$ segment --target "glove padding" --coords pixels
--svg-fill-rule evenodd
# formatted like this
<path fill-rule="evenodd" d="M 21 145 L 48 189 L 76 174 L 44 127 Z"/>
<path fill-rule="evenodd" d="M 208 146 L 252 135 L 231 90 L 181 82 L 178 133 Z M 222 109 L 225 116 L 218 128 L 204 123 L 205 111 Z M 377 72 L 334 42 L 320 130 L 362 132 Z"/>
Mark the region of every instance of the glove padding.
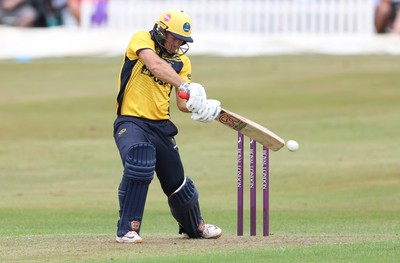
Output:
<path fill-rule="evenodd" d="M 187 88 L 190 96 L 189 100 L 186 103 L 186 108 L 193 113 L 197 113 L 206 106 L 206 101 L 207 99 L 205 90 L 203 86 L 197 83 L 190 83 Z"/>
<path fill-rule="evenodd" d="M 208 99 L 207 101 L 206 99 L 205 107 L 199 110 L 201 111 L 197 112 L 193 112 L 191 118 L 192 120 L 206 123 L 214 121 L 219 115 L 221 111 L 221 105 L 220 101 L 212 99 Z"/>

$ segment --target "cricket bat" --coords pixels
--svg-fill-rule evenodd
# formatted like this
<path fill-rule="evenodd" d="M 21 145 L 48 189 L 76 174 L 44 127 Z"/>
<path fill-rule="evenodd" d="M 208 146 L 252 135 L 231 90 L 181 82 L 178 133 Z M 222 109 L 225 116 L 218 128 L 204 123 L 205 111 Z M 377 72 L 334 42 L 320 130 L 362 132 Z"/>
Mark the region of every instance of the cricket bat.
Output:
<path fill-rule="evenodd" d="M 230 128 L 231 128 L 239 132 L 252 139 L 265 146 L 273 151 L 277 151 L 281 149 L 285 145 L 285 141 L 277 135 L 271 131 L 257 123 L 246 118 L 240 115 L 227 110 L 222 108 L 220 114 L 216 120 Z"/>
<path fill-rule="evenodd" d="M 265 146 L 273 151 L 277 151 L 281 149 L 285 145 L 285 141 L 277 135 L 271 131 L 257 123 L 246 118 L 238 114 L 232 112 L 223 108 L 220 113 L 220 115 L 215 119 L 219 122 L 230 128 L 235 130 Z M 178 96 L 184 99 L 189 99 L 189 94 L 182 91 L 178 93 Z"/>

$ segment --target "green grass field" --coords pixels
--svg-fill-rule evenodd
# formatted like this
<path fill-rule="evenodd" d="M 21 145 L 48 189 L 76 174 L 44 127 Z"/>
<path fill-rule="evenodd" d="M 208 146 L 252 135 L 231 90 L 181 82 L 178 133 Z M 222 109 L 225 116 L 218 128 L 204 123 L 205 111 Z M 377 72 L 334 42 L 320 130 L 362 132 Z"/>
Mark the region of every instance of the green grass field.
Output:
<path fill-rule="evenodd" d="M 292 153 L 285 149 L 270 155 L 270 237 L 249 237 L 249 215 L 247 206 L 245 216 L 245 237 L 236 237 L 236 133 L 218 123 L 204 124 L 190 120 L 190 115 L 181 113 L 172 107 L 172 119 L 180 129 L 177 139 L 186 173 L 195 181 L 200 193 L 200 202 L 205 220 L 223 228 L 224 236 L 216 240 L 183 240 L 177 234 L 177 226 L 169 212 L 166 197 L 162 194 L 157 178 L 151 183 L 141 232 L 145 243 L 136 246 L 114 243 L 118 208 L 117 189 L 122 171 L 122 167 L 112 136 L 117 80 L 121 58 L 74 58 L 34 60 L 29 63 L 17 63 L 13 61 L 0 61 L 0 225 L 0 262 L 291 262 L 398 262 L 400 255 L 400 102 L 399 58 L 394 56 L 330 56 L 306 55 L 244 58 L 227 58 L 203 56 L 192 56 L 193 81 L 201 83 L 207 88 L 209 97 L 221 100 L 223 106 L 267 127 L 287 140 L 294 139 L 300 143 L 300 151 Z M 261 234 L 261 191 L 258 193 L 258 233 Z"/>

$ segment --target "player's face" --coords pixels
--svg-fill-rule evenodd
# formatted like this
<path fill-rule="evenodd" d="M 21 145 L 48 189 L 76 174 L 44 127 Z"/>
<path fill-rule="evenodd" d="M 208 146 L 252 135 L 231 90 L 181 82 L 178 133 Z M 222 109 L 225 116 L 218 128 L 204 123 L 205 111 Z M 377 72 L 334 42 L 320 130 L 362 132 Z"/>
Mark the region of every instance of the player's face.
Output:
<path fill-rule="evenodd" d="M 174 37 L 171 33 L 167 32 L 166 36 L 166 40 L 164 44 L 164 45 L 170 54 L 172 54 L 176 52 L 181 45 L 182 45 L 183 41 L 180 40 Z"/>

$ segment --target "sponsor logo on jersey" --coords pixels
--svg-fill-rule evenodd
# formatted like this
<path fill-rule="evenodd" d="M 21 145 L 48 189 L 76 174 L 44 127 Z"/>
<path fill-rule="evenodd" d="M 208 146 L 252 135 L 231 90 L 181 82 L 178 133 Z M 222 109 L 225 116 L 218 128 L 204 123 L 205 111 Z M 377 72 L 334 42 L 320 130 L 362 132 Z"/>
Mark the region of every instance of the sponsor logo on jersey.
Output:
<path fill-rule="evenodd" d="M 147 67 L 146 65 L 143 65 L 141 70 L 141 74 L 148 76 L 151 78 L 153 78 L 154 81 L 158 84 L 165 87 L 167 84 L 167 83 L 162 81 L 155 76 Z"/>

